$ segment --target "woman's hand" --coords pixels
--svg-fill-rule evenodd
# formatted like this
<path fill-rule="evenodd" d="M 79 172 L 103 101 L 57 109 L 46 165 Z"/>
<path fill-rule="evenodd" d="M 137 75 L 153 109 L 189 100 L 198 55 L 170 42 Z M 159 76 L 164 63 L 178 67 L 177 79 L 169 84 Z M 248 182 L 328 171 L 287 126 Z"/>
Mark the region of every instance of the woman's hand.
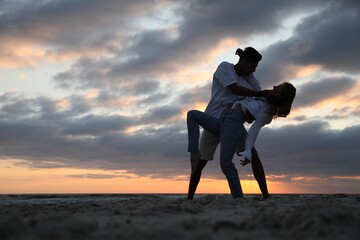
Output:
<path fill-rule="evenodd" d="M 240 160 L 240 164 L 243 166 L 245 166 L 250 163 L 250 160 L 246 158 L 244 160 Z"/>

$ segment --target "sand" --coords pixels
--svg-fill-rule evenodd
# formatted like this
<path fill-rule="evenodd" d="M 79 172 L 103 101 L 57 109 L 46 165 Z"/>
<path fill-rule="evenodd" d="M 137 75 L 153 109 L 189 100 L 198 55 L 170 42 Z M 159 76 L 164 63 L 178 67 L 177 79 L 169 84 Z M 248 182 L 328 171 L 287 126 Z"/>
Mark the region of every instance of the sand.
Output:
<path fill-rule="evenodd" d="M 106 195 L 0 195 L 0 239 L 4 240 L 11 239 L 110 239 L 164 239 L 168 240 L 179 239 L 323 239 L 360 239 L 360 195 L 339 194 L 323 195 L 319 194 L 305 195 L 273 195 L 269 200 L 262 200 L 259 195 L 246 195 L 245 199 L 235 201 L 228 195 L 196 195 L 193 202 L 184 202 L 185 195 Z"/>

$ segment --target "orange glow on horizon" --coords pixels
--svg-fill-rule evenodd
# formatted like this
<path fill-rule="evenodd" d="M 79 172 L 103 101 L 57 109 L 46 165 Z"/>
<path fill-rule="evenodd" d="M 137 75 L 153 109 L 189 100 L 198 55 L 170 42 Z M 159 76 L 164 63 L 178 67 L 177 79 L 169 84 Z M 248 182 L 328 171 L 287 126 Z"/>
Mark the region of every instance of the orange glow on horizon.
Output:
<path fill-rule="evenodd" d="M 360 180 L 360 176 L 334 176 L 331 178 L 338 179 L 343 179 L 356 180 Z"/>
<path fill-rule="evenodd" d="M 2 160 L 0 163 L 0 194 L 31 194 L 62 193 L 66 194 L 77 193 L 133 193 L 186 194 L 188 189 L 188 176 L 181 176 L 176 179 L 165 179 L 144 177 L 122 171 L 110 171 L 91 169 L 81 169 L 59 168 L 34 169 L 24 166 L 24 161 L 11 160 L 13 161 Z M 286 180 L 286 175 L 269 175 L 267 179 L 267 183 L 270 194 L 323 193 L 331 192 L 332 186 L 336 186 L 334 180 L 349 181 L 354 181 L 355 183 L 360 180 L 360 176 L 335 176 L 328 178 L 299 176 Z M 216 179 L 203 177 L 197 189 L 197 194 L 230 194 L 229 188 L 226 179 Z M 260 190 L 255 180 L 240 180 L 244 194 L 260 194 Z"/>
<path fill-rule="evenodd" d="M 148 177 L 141 177 L 121 171 L 111 171 L 87 169 L 71 169 L 67 168 L 41 169 L 33 169 L 22 166 L 17 166 L 17 164 L 23 164 L 23 161 L 15 161 L 15 163 L 7 161 L 0 161 L 0 194 L 33 193 L 179 193 L 186 194 L 188 186 L 188 175 L 178 179 L 155 179 Z M 199 185 L 197 193 L 221 193 L 228 194 L 229 190 L 226 179 L 220 180 L 208 178 L 202 178 L 201 182 Z M 245 193 L 259 193 L 256 181 L 244 180 L 241 181 L 243 189 Z"/>

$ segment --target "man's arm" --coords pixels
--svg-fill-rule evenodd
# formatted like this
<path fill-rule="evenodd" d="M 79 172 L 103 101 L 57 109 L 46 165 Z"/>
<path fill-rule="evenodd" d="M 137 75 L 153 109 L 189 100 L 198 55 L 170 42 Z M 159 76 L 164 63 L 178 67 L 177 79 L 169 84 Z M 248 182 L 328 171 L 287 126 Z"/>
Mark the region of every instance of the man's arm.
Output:
<path fill-rule="evenodd" d="M 273 96 L 270 93 L 271 90 L 265 90 L 259 91 L 250 89 L 240 86 L 235 83 L 233 84 L 228 86 L 228 87 L 233 94 L 238 95 L 250 97 L 262 97 L 267 98 Z"/>
<path fill-rule="evenodd" d="M 278 96 L 271 94 L 272 90 L 263 90 L 259 91 L 250 89 L 240 86 L 235 83 L 233 84 L 228 86 L 228 87 L 233 94 L 242 96 L 251 97 L 263 97 L 270 101 L 271 102 L 276 101 L 278 100 Z"/>

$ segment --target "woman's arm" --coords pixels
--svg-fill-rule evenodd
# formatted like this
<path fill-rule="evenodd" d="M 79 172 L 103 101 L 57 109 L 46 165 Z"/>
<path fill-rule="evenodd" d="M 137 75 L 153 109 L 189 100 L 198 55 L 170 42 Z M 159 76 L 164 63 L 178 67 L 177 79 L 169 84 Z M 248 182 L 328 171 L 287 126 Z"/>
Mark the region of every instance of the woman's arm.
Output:
<path fill-rule="evenodd" d="M 257 117 L 257 118 L 250 128 L 248 132 L 247 139 L 246 137 L 245 150 L 243 151 L 238 154 L 243 156 L 251 162 L 252 157 L 252 153 L 251 151 L 253 147 L 261 128 L 265 125 L 270 123 L 272 120 L 272 116 L 268 114 L 263 114 Z"/>

